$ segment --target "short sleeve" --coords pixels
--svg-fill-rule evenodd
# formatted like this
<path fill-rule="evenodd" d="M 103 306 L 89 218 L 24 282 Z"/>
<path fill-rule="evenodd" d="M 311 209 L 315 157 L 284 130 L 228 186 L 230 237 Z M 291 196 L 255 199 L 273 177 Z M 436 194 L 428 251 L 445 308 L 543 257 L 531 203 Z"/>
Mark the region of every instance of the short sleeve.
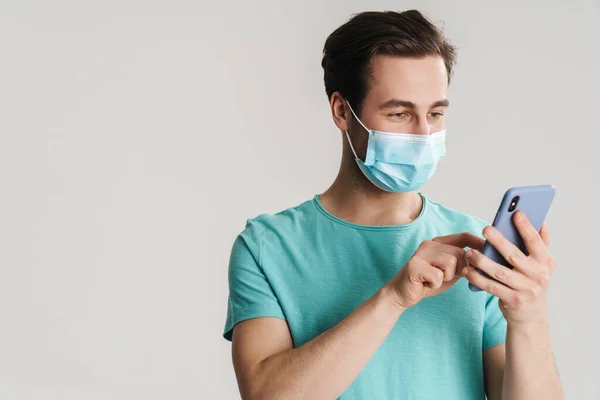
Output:
<path fill-rule="evenodd" d="M 223 336 L 226 340 L 231 341 L 234 326 L 240 322 L 248 319 L 260 317 L 274 317 L 285 319 L 284 315 L 278 300 L 273 291 L 271 286 L 260 265 L 260 237 L 257 233 L 257 226 L 249 222 L 245 230 L 235 239 L 230 255 L 228 276 L 229 284 L 229 291 L 227 315 Z"/>
<path fill-rule="evenodd" d="M 488 299 L 486 300 L 483 332 L 483 350 L 488 348 L 505 342 L 506 338 L 507 323 L 499 307 L 498 298 L 489 294 L 487 294 Z"/>

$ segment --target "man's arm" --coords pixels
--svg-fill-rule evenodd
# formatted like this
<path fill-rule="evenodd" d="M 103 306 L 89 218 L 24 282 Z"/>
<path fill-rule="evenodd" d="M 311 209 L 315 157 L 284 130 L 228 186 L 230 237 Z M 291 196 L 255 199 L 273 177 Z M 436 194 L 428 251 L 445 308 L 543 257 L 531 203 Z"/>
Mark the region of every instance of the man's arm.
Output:
<path fill-rule="evenodd" d="M 384 287 L 338 324 L 300 347 L 294 348 L 287 324 L 284 320 L 273 318 L 259 318 L 247 320 L 238 324 L 233 330 L 233 361 L 242 399 L 334 399 L 339 397 L 351 384 L 387 336 L 404 310 L 398 303 L 391 290 Z"/>
<path fill-rule="evenodd" d="M 524 214 L 519 211 L 514 215 L 514 221 L 525 243 L 530 254 L 526 255 L 493 228 L 488 226 L 484 231 L 484 235 L 490 242 L 514 268 L 510 269 L 491 260 L 477 251 L 466 252 L 469 261 L 495 279 L 490 279 L 479 273 L 471 267 L 466 267 L 463 273 L 471 283 L 498 297 L 501 310 L 507 321 L 506 354 L 501 395 L 505 400 L 528 400 L 533 399 L 562 400 L 564 396 L 551 350 L 546 308 L 546 294 L 551 275 L 555 267 L 554 260 L 548 251 L 549 236 L 545 223 L 539 233 L 533 227 Z M 488 368 L 494 370 L 489 376 L 498 376 L 502 362 L 494 351 L 491 360 L 488 353 Z M 498 393 L 496 388 L 489 398 L 498 399 Z"/>
<path fill-rule="evenodd" d="M 549 333 L 546 321 L 539 321 L 526 326 L 515 326 L 508 323 L 506 345 L 499 345 L 485 350 L 483 355 L 486 387 L 487 400 L 530 399 L 534 398 L 553 399 L 562 399 L 564 395 L 561 388 L 558 374 L 550 346 Z"/>
<path fill-rule="evenodd" d="M 526 324 L 518 325 L 509 323 L 507 327 L 506 358 L 503 386 L 503 399 L 517 400 L 537 398 L 551 400 L 564 398 L 551 348 L 547 319 L 543 318 L 538 321 L 532 321 Z"/>
<path fill-rule="evenodd" d="M 485 389 L 487 400 L 502 400 L 503 386 L 503 379 L 505 370 L 506 356 L 506 344 L 499 344 L 486 349 L 483 352 L 483 357 Z"/>

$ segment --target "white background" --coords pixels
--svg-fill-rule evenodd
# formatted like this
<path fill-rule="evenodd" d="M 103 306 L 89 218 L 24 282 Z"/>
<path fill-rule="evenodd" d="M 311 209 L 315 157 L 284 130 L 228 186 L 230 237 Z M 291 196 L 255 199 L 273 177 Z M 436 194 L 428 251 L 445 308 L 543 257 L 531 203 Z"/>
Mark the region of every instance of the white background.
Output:
<path fill-rule="evenodd" d="M 222 337 L 227 297 L 227 264 L 231 243 L 248 218 L 294 206 L 325 190 L 338 171 L 342 138 L 332 122 L 323 85 L 320 59 L 325 38 L 355 11 L 419 8 L 440 24 L 459 50 L 457 71 L 450 88 L 451 107 L 448 112 L 448 154 L 423 192 L 446 205 L 491 220 L 505 189 L 515 185 L 554 183 L 558 193 L 548 220 L 553 240 L 552 249 L 559 266 L 552 283 L 549 301 L 553 347 L 568 400 L 600 399 L 598 284 L 600 280 L 598 253 L 598 202 L 600 86 L 600 1 L 497 2 L 345 0 L 275 1 L 1 1 L 0 12 L 0 399 L 238 399 L 228 344 Z"/>

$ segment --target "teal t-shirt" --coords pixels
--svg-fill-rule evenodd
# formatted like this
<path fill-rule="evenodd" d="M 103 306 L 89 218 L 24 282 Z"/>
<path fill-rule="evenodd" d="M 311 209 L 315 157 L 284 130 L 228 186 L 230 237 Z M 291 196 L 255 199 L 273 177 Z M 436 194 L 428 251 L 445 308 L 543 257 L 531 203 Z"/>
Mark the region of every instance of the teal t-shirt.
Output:
<path fill-rule="evenodd" d="M 311 200 L 274 215 L 262 215 L 248 221 L 246 227 L 234 242 L 229 265 L 229 298 L 224 337 L 231 341 L 232 328 L 245 319 L 270 316 L 286 320 L 296 347 L 301 346 L 338 323 L 365 301 L 398 272 L 422 242 L 438 236 L 467 231 L 481 236 L 485 221 L 445 207 L 422 195 L 423 207 L 420 216 L 409 224 L 393 226 L 366 226 L 349 223 L 334 216 L 324 209 L 317 195 Z M 404 312 L 389 335 L 356 379 L 340 398 L 344 400 L 356 399 L 485 400 L 482 350 L 505 342 L 506 322 L 499 309 L 497 298 L 483 292 L 473 292 L 468 289 L 468 281 L 463 278 L 447 291 L 437 296 L 426 298 Z"/>

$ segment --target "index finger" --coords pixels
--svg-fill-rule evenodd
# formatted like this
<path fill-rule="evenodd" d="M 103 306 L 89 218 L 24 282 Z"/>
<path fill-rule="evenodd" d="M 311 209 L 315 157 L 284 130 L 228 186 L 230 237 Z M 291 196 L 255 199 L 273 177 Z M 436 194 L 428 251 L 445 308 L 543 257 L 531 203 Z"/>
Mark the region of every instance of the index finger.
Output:
<path fill-rule="evenodd" d="M 440 236 L 433 239 L 433 241 L 443 244 L 450 245 L 461 248 L 467 247 L 481 251 L 485 242 L 485 240 L 469 232 L 463 232 L 459 233 L 445 236 Z"/>

